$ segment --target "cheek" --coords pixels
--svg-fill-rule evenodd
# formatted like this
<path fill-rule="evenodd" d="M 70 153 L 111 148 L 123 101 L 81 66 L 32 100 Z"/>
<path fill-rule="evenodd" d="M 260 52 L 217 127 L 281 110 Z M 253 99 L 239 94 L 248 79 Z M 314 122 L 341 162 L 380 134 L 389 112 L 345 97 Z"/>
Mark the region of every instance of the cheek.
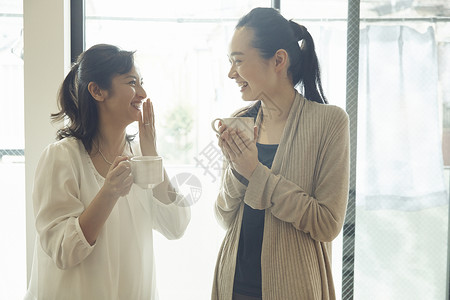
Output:
<path fill-rule="evenodd" d="M 241 68 L 238 73 L 243 79 L 253 86 L 257 85 L 264 84 L 263 78 L 265 77 L 265 72 L 267 72 L 257 65 L 249 65 L 244 68 Z"/>
<path fill-rule="evenodd" d="M 241 69 L 237 69 L 237 72 L 242 79 L 248 82 L 251 82 L 254 76 L 252 76 L 252 72 L 247 69 L 249 68 L 239 68 Z"/>
<path fill-rule="evenodd" d="M 117 93 L 116 96 L 123 101 L 128 102 L 133 99 L 133 98 L 135 94 L 133 89 L 126 89 L 128 90 L 123 90 Z"/>

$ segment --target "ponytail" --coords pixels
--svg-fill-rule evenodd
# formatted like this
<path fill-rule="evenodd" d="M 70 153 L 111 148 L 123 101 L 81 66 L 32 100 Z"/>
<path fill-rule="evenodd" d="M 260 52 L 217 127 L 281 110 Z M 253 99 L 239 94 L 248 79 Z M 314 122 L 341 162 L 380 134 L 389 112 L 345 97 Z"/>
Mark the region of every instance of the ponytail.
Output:
<path fill-rule="evenodd" d="M 51 118 L 53 122 L 63 121 L 66 115 L 69 119 L 70 125 L 57 131 L 57 139 L 60 140 L 66 137 L 76 135 L 76 129 L 71 127 L 75 123 L 79 116 L 78 107 L 77 95 L 76 91 L 77 87 L 76 80 L 77 82 L 77 74 L 79 66 L 79 63 L 75 63 L 72 67 L 69 73 L 68 73 L 60 87 L 58 94 L 58 107 L 60 111 L 56 113 L 51 114 Z"/>
<path fill-rule="evenodd" d="M 292 58 L 293 63 L 290 64 L 289 70 L 292 75 L 292 80 L 295 85 L 302 84 L 304 89 L 305 98 L 320 103 L 327 103 L 323 90 L 321 82 L 319 64 L 315 49 L 313 38 L 305 27 L 291 20 L 289 22 L 295 36 L 295 43 L 298 44 L 299 51 L 297 51 L 298 54 Z"/>

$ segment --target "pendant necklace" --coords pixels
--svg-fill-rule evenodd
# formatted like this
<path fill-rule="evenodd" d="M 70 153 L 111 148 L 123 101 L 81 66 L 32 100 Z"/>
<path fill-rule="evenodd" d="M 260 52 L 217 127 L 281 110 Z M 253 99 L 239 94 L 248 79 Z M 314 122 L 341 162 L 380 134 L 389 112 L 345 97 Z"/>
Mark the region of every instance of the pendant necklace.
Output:
<path fill-rule="evenodd" d="M 112 162 L 108 161 L 101 151 L 99 147 L 98 146 L 98 150 L 103 159 L 107 164 L 112 165 Z"/>
<path fill-rule="evenodd" d="M 99 144 L 97 144 L 97 147 L 100 154 L 103 159 L 108 165 L 112 165 L 113 163 L 107 160 L 103 153 L 102 152 L 99 146 Z M 125 144 L 126 146 L 126 141 Z"/>

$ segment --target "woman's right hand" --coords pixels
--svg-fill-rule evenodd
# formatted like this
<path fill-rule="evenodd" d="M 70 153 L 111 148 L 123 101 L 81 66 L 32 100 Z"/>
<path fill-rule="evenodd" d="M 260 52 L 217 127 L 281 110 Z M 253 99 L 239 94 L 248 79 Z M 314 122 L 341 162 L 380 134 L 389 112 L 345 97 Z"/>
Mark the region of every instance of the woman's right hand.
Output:
<path fill-rule="evenodd" d="M 106 176 L 104 184 L 102 188 L 104 192 L 114 199 L 118 199 L 119 197 L 127 195 L 129 192 L 133 183 L 133 177 L 131 171 L 131 165 L 129 161 L 127 156 L 118 156 L 114 161 L 109 170 Z"/>
<path fill-rule="evenodd" d="M 258 165 L 258 151 L 256 145 L 257 136 L 258 134 L 257 127 L 254 127 L 254 141 L 251 140 L 240 132 L 233 129 L 228 129 L 225 124 L 219 124 L 218 144 L 221 149 L 223 154 L 234 170 L 246 179 L 249 180 L 249 179 Z"/>

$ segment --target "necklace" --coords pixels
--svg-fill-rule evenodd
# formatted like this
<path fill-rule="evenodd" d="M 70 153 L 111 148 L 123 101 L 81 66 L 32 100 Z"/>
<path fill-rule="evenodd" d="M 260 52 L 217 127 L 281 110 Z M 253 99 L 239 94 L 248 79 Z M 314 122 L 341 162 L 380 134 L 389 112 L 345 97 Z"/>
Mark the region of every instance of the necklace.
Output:
<path fill-rule="evenodd" d="M 112 162 L 108 161 L 101 151 L 99 147 L 98 146 L 98 150 L 103 159 L 107 164 L 112 165 Z"/>
<path fill-rule="evenodd" d="M 113 163 L 106 159 L 106 158 L 102 152 L 99 146 L 99 144 L 97 144 L 97 148 L 100 154 L 103 159 L 108 165 L 112 165 Z M 126 141 L 125 144 L 126 146 Z"/>

